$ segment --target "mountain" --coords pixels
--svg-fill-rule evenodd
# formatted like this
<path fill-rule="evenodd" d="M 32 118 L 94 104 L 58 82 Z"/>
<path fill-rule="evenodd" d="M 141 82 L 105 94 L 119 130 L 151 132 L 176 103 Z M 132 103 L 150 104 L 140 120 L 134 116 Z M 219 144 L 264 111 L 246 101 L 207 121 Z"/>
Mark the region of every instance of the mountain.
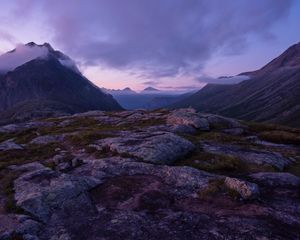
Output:
<path fill-rule="evenodd" d="M 146 109 L 150 110 L 155 109 L 162 108 L 179 101 L 183 99 L 188 96 L 192 95 L 193 92 L 184 93 L 180 92 L 172 91 L 161 91 L 151 87 L 148 87 L 141 91 L 137 92 L 128 87 L 122 89 L 111 89 L 101 88 L 101 90 L 112 95 L 118 102 L 122 107 L 129 110 L 138 109 Z"/>
<path fill-rule="evenodd" d="M 141 92 L 159 92 L 159 90 L 155 88 L 152 87 L 148 87 L 146 88 Z"/>
<path fill-rule="evenodd" d="M 101 88 L 102 91 L 103 89 L 103 91 L 112 95 L 117 94 L 137 94 L 137 92 L 136 92 L 130 88 L 128 87 L 127 87 L 123 89 L 111 89 Z"/>
<path fill-rule="evenodd" d="M 25 45 L 19 46 L 12 51 L 0 56 L 0 109 L 2 118 L 0 122 L 6 122 L 12 120 L 17 120 L 19 121 L 28 119 L 32 117 L 42 117 L 52 115 L 82 112 L 92 110 L 121 110 L 122 108 L 111 95 L 103 92 L 80 73 L 74 62 L 69 57 L 58 51 L 56 51 L 47 43 L 40 45 L 31 42 Z"/>
<path fill-rule="evenodd" d="M 131 89 L 132 88 L 127 87 L 125 88 L 121 91 L 130 93 L 134 93 L 136 92 Z"/>
<path fill-rule="evenodd" d="M 300 43 L 292 46 L 279 56 L 257 71 L 242 73 L 239 75 L 249 76 L 250 79 L 237 84 L 227 85 L 209 84 L 193 95 L 177 103 L 170 106 L 172 108 L 193 107 L 202 112 L 216 113 L 222 115 L 241 119 L 249 121 L 267 122 L 287 125 L 296 127 L 300 127 Z"/>
<path fill-rule="evenodd" d="M 191 92 L 183 94 L 181 92 L 159 91 L 160 90 L 153 91 L 149 90 L 148 92 L 144 90 L 138 93 L 134 91 L 129 88 L 126 88 L 122 90 L 109 90 L 105 89 L 104 91 L 110 93 L 120 104 L 124 108 L 129 110 L 138 109 L 146 109 L 150 110 L 155 109 L 162 108 L 179 101 L 193 94 Z"/>
<path fill-rule="evenodd" d="M 196 92 L 194 91 L 190 91 L 192 92 L 182 93 L 184 94 L 162 95 L 162 94 L 154 96 L 151 100 L 147 102 L 146 107 L 148 109 L 156 109 L 168 107 L 170 104 L 174 104 L 194 94 Z"/>

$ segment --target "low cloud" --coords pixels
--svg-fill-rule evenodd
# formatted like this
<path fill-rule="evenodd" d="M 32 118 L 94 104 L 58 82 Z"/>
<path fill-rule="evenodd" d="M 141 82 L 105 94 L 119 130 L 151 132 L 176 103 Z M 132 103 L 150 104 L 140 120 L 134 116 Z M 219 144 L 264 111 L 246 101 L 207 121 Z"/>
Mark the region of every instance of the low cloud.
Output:
<path fill-rule="evenodd" d="M 12 51 L 4 54 L 0 56 L 0 72 L 5 72 L 10 71 L 21 65 L 22 65 L 27 62 L 39 57 L 43 57 L 47 56 L 48 50 L 46 47 L 32 46 L 34 47 L 23 45 L 18 45 L 15 50 Z"/>
<path fill-rule="evenodd" d="M 186 86 L 175 86 L 177 87 L 171 86 L 166 86 L 162 87 L 162 89 L 170 91 L 187 92 L 191 92 L 195 91 L 195 92 L 201 89 L 204 85 L 201 86 L 197 85 L 190 85 Z"/>
<path fill-rule="evenodd" d="M 225 77 L 215 78 L 203 75 L 203 76 L 197 78 L 198 82 L 202 83 L 211 84 L 236 84 L 240 82 L 245 81 L 250 79 L 250 77 L 245 75 L 235 76 Z"/>

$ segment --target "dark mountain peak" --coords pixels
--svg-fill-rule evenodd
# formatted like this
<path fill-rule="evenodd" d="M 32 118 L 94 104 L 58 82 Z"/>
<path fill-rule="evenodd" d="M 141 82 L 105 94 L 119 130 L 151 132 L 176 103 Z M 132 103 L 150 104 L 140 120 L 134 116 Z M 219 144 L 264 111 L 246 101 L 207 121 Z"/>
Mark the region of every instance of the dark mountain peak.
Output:
<path fill-rule="evenodd" d="M 46 42 L 42 44 L 37 44 L 34 42 L 28 42 L 30 43 L 26 43 L 25 46 L 32 47 L 45 47 L 50 51 L 55 51 L 51 45 L 52 44 L 50 44 Z"/>
<path fill-rule="evenodd" d="M 127 87 L 122 90 L 124 91 L 133 91 L 131 88 Z"/>
<path fill-rule="evenodd" d="M 62 108 L 65 113 L 71 113 L 82 112 L 92 110 L 119 110 L 123 108 L 115 101 L 111 95 L 104 93 L 96 86 L 83 76 L 77 68 L 75 62 L 66 55 L 53 49 L 50 44 L 46 43 L 39 45 L 33 42 L 27 44 L 17 46 L 14 52 L 5 54 L 0 56 L 0 71 L 4 70 L 0 77 L 0 111 L 11 111 L 13 115 L 16 114 L 17 120 L 24 119 L 25 114 L 29 120 L 32 116 L 37 116 L 41 117 L 50 112 L 62 111 Z M 46 112 L 42 109 L 48 109 Z M 23 115 L 19 117 L 18 113 Z M 14 121 L 11 117 L 9 120 Z"/>
<path fill-rule="evenodd" d="M 143 90 L 144 91 L 160 91 L 157 89 L 152 87 L 148 87 Z"/>
<path fill-rule="evenodd" d="M 35 42 L 29 42 L 24 45 L 31 47 L 38 46 Z"/>

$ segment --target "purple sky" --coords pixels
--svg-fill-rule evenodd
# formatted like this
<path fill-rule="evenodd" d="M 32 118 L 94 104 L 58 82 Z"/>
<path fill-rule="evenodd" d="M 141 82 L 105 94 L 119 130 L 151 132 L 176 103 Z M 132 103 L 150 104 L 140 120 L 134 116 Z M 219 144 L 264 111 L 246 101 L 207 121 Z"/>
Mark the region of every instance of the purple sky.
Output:
<path fill-rule="evenodd" d="M 0 14 L 0 53 L 11 50 L 15 45 L 32 41 L 39 43 L 48 42 L 55 48 L 60 50 L 75 60 L 84 74 L 98 86 L 110 88 L 123 88 L 128 86 L 134 89 L 141 89 L 149 85 L 162 89 L 187 90 L 200 87 L 207 82 L 212 82 L 215 77 L 227 75 L 233 75 L 246 71 L 257 69 L 278 55 L 291 45 L 300 41 L 299 25 L 300 21 L 300 1 L 294 0 L 172 0 L 93 0 L 86 1 L 72 0 L 6 0 L 2 0 Z"/>

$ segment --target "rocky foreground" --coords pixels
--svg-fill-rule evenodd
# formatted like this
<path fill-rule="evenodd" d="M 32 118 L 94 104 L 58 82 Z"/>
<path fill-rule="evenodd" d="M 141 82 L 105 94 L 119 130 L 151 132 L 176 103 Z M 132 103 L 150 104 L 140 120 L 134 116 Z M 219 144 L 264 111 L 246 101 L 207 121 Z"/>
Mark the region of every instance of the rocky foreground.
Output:
<path fill-rule="evenodd" d="M 80 239 L 255 239 L 259 240 L 274 239 L 300 239 L 300 130 L 283 127 L 242 122 L 214 115 L 197 113 L 192 109 L 181 109 L 174 111 L 160 110 L 147 112 L 143 111 L 105 112 L 98 111 L 57 118 L 47 119 L 20 124 L 3 126 L 0 130 L 0 239 L 24 239 L 28 240 L 45 239 L 57 240 Z"/>

